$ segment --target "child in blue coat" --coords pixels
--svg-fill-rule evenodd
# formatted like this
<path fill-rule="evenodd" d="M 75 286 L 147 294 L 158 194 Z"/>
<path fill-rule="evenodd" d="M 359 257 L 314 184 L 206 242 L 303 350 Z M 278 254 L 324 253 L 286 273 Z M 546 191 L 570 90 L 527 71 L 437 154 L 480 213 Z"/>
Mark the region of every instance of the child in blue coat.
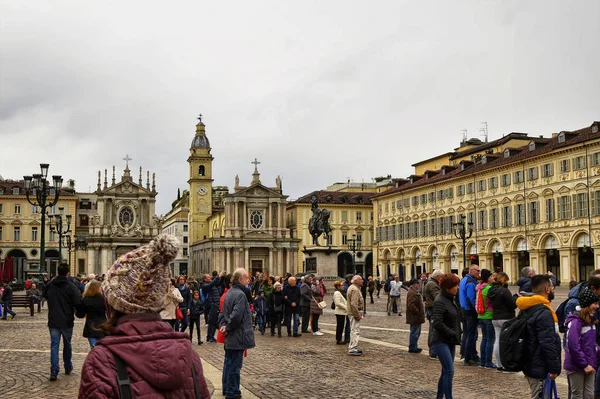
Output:
<path fill-rule="evenodd" d="M 258 294 L 254 302 L 254 310 L 256 313 L 257 324 L 258 324 L 261 335 L 264 335 L 265 331 L 265 326 L 267 318 L 268 311 L 267 304 L 264 292 L 262 289 L 259 289 Z"/>

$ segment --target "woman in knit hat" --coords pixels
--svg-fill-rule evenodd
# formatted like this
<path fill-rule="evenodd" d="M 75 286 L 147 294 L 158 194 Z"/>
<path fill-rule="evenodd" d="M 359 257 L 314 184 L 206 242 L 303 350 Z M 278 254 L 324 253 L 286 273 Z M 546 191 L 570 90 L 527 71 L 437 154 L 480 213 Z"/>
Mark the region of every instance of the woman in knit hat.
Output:
<path fill-rule="evenodd" d="M 102 287 L 107 303 L 108 322 L 103 326 L 109 335 L 98 342 L 86 358 L 81 374 L 79 398 L 91 399 L 129 397 L 210 398 L 199 356 L 192 348 L 188 334 L 174 331 L 170 326 L 162 321 L 159 313 L 164 306 L 164 300 L 170 285 L 169 263 L 176 257 L 179 247 L 177 239 L 169 235 L 160 235 L 150 243 L 120 257 L 107 272 Z M 117 381 L 117 375 L 127 383 L 120 385 Z"/>
<path fill-rule="evenodd" d="M 579 302 L 578 310 L 566 316 L 565 324 L 568 329 L 566 335 L 566 342 L 564 368 L 567 372 L 570 390 L 570 398 L 575 399 L 594 398 L 594 394 L 595 370 L 597 362 L 597 356 L 599 349 L 596 340 L 596 324 L 595 313 L 599 306 L 598 302 L 600 298 L 591 288 L 587 287 L 580 290 L 578 298 Z"/>

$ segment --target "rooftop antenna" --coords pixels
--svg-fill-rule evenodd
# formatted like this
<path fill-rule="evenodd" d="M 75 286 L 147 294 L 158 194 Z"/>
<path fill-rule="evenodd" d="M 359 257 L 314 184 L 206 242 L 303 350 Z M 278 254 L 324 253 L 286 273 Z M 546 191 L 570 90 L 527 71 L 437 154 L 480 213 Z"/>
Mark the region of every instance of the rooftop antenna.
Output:
<path fill-rule="evenodd" d="M 484 126 L 478 130 L 481 132 L 483 132 L 483 135 L 485 139 L 485 143 L 489 142 L 488 141 L 488 123 L 486 122 L 482 122 L 480 123 Z"/>
<path fill-rule="evenodd" d="M 465 143 L 467 140 L 467 129 L 463 129 L 462 131 L 461 129 L 462 135 L 462 143 Z"/>

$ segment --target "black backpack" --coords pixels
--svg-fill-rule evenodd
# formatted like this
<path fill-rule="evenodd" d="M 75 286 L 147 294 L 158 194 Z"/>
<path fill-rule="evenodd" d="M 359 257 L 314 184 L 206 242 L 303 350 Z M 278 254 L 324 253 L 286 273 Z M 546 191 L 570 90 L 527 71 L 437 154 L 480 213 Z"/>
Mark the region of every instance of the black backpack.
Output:
<path fill-rule="evenodd" d="M 545 307 L 543 304 L 538 304 L 526 310 L 520 311 L 517 317 L 511 319 L 505 322 L 501 330 L 499 339 L 500 357 L 503 368 L 509 371 L 522 371 L 528 360 L 529 354 L 527 346 L 528 338 L 527 319 Z"/>
<path fill-rule="evenodd" d="M 567 331 L 567 327 L 565 326 L 566 316 L 566 306 L 569 300 L 569 298 L 566 299 L 566 300 L 561 303 L 555 312 L 557 316 L 558 320 L 558 325 L 560 334 L 561 333 L 566 333 Z"/>

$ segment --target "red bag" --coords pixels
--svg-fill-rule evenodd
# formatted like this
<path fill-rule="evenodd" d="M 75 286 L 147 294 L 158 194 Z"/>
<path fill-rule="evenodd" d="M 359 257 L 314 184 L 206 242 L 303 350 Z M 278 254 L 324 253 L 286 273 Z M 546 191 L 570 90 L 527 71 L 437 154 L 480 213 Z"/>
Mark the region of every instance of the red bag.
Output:
<path fill-rule="evenodd" d="M 477 291 L 476 304 L 476 310 L 479 315 L 483 315 L 485 312 L 486 311 L 484 302 L 483 297 L 482 289 L 481 289 Z"/>
<path fill-rule="evenodd" d="M 177 320 L 181 320 L 183 319 L 183 315 L 182 310 L 178 307 L 176 307 L 176 318 Z"/>
<path fill-rule="evenodd" d="M 32 282 L 31 280 L 27 280 L 25 284 L 25 289 L 27 290 L 31 289 Z"/>

